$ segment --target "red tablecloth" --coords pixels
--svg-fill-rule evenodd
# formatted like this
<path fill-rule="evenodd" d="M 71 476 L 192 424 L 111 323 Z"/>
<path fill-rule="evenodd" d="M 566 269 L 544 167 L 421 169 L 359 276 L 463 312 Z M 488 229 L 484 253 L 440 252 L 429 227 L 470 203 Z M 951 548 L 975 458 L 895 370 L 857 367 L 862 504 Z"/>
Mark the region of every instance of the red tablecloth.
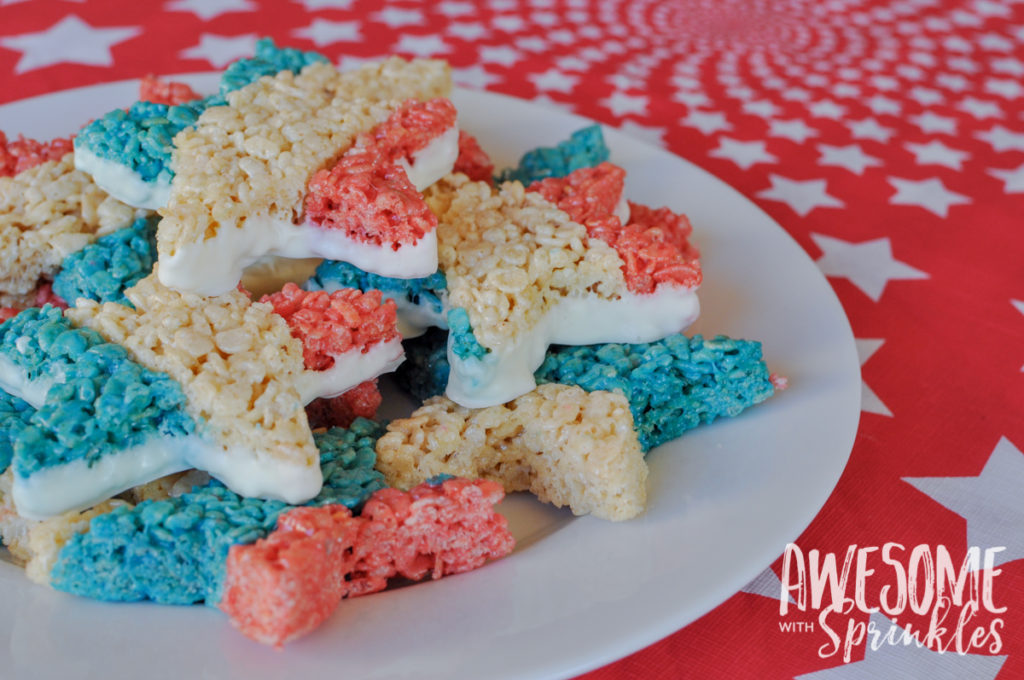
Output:
<path fill-rule="evenodd" d="M 163 2 L 0 0 L 0 102 L 91 83 L 162 73 L 208 70 L 249 54 L 261 35 L 340 59 L 397 53 L 412 56 L 440 55 L 452 61 L 458 83 L 562 106 L 669 149 L 705 168 L 751 197 L 797 239 L 832 282 L 858 338 L 864 380 L 861 427 L 846 471 L 824 509 L 797 542 L 806 566 L 814 549 L 843 559 L 851 548 L 879 548 L 863 553 L 870 575 L 863 603 L 826 621 L 844 638 L 853 624 L 848 662 L 818 620 L 819 609 L 780 615 L 781 559 L 749 586 L 697 622 L 640 652 L 585 676 L 590 680 L 618 678 L 844 678 L 1024 678 L 1024 354 L 1024 4 L 1017 1 L 864 0 L 511 0 L 374 3 L 361 0 L 170 0 Z M 925 554 L 940 557 L 944 546 L 957 570 L 972 546 L 978 546 L 992 598 L 964 621 L 958 654 L 956 630 L 963 607 L 954 606 L 926 649 L 898 644 L 905 626 L 925 630 L 944 611 L 930 602 L 897 618 L 865 613 L 888 584 L 893 602 L 898 572 Z M 984 568 L 985 549 L 997 547 L 992 566 Z M 880 637 L 858 638 L 868 621 Z M 815 623 L 812 631 L 794 631 L 792 623 Z"/>

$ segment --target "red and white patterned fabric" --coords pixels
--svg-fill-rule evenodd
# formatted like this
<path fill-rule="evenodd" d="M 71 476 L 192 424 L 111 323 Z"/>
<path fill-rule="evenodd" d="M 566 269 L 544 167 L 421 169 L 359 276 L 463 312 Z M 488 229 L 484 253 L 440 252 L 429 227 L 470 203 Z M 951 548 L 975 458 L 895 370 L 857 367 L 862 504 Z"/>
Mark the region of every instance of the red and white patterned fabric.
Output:
<path fill-rule="evenodd" d="M 830 639 L 821 631 L 783 632 L 780 612 L 781 559 L 745 589 L 695 623 L 642 651 L 585 676 L 588 680 L 690 678 L 852 680 L 883 678 L 1024 678 L 1024 129 L 1024 4 L 1017 0 L 510 0 L 425 2 L 352 0 L 172 0 L 155 2 L 0 0 L 0 102 L 103 81 L 219 68 L 251 51 L 258 36 L 324 53 L 344 65 L 389 53 L 448 58 L 461 85 L 499 91 L 580 113 L 662 146 L 705 168 L 753 199 L 802 245 L 833 284 L 858 338 L 864 382 L 861 426 L 846 472 L 822 511 L 796 543 L 807 556 L 814 549 L 843 557 L 851 546 L 945 546 L 958 566 L 969 546 L 1003 547 L 992 566 L 996 613 L 982 609 L 969 623 L 965 638 L 978 626 L 997 635 L 959 655 L 952 640 L 956 616 L 945 622 L 948 634 L 928 648 L 861 639 L 851 646 L 849 660 L 820 653 Z M 928 628 L 928 614 L 892 619 L 854 607 L 848 622 L 883 631 Z M 894 570 L 881 570 L 867 585 L 867 599 L 875 601 Z"/>

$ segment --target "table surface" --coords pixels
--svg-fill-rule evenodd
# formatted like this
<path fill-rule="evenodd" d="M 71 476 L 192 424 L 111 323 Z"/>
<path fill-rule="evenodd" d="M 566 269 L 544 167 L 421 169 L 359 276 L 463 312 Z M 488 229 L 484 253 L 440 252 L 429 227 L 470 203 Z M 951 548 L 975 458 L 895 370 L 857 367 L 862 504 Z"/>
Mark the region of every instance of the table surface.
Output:
<path fill-rule="evenodd" d="M 692 678 L 854 680 L 881 678 L 1024 678 L 1024 281 L 1024 2 L 1014 1 L 866 0 L 511 0 L 378 3 L 361 0 L 169 0 L 159 3 L 65 0 L 0 0 L 0 103 L 87 84 L 144 76 L 215 69 L 250 53 L 258 36 L 323 53 L 344 66 L 386 54 L 445 57 L 459 85 L 502 92 L 573 111 L 664 147 L 703 167 L 754 200 L 793 236 L 827 276 L 846 310 L 857 340 L 864 380 L 860 429 L 847 469 L 828 502 L 794 547 L 748 586 L 692 625 L 626 658 L 584 676 L 587 680 Z M 957 572 L 976 555 L 980 589 L 946 605 L 926 574 Z M 812 586 L 810 573 L 834 555 L 839 575 L 850 555 L 846 611 L 830 610 L 843 596 Z M 905 631 L 919 631 L 927 646 L 900 644 Z M 795 584 L 802 567 L 806 574 L 804 611 Z M 909 585 L 909 602 L 898 600 L 900 585 Z M 795 589 L 783 598 L 783 581 Z"/>

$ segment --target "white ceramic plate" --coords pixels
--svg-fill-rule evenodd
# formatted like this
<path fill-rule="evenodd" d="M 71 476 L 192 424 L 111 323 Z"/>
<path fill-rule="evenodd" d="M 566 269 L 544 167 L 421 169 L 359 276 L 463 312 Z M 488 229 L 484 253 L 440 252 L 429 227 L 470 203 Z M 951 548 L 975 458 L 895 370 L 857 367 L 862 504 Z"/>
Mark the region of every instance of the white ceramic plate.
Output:
<path fill-rule="evenodd" d="M 628 169 L 627 195 L 642 204 L 667 205 L 690 216 L 703 257 L 702 317 L 691 331 L 761 340 L 771 369 L 789 377 L 791 388 L 738 417 L 701 428 L 650 453 L 649 509 L 642 518 L 619 524 L 572 516 L 518 495 L 501 504 L 519 544 L 513 555 L 477 571 L 345 602 L 320 630 L 280 652 L 264 648 L 234 632 L 224 615 L 210 608 L 96 603 L 31 585 L 17 567 L 0 562 L 0 637 L 10 642 L 0 652 L 3 677 L 244 679 L 295 678 L 352 678 L 539 679 L 571 677 L 631 653 L 693 621 L 740 589 L 780 554 L 818 512 L 840 476 L 852 446 L 859 416 L 860 384 L 859 365 L 849 324 L 831 288 L 802 249 L 768 216 L 729 186 L 680 158 L 606 128 L 613 160 Z M 582 118 L 496 94 L 459 91 L 455 97 L 462 123 L 500 163 L 513 163 L 526 148 L 554 143 L 588 122 Z M 136 83 L 123 82 L 62 92 L 0 107 L 0 130 L 43 138 L 69 133 L 89 119 L 135 100 Z M 209 75 L 187 78 L 199 91 L 213 91 L 215 80 Z"/>

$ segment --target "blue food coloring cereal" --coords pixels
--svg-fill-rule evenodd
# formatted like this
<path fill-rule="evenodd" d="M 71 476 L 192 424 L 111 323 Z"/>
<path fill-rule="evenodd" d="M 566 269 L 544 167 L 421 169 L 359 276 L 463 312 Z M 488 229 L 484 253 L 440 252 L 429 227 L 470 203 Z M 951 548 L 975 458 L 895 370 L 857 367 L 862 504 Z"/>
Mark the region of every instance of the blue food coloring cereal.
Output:
<path fill-rule="evenodd" d="M 61 270 L 54 278 L 53 289 L 61 297 L 73 305 L 79 297 L 100 302 L 113 302 L 132 307 L 124 292 L 150 273 L 157 258 L 156 239 L 157 218 L 150 217 L 137 219 L 132 225 L 101 237 L 81 250 L 71 254 L 64 259 Z"/>
<path fill-rule="evenodd" d="M 14 443 L 25 428 L 29 426 L 29 421 L 35 410 L 30 404 L 14 396 L 0 390 L 0 473 L 5 472 L 12 461 Z"/>
<path fill-rule="evenodd" d="M 72 365 L 90 348 L 106 342 L 98 333 L 90 329 L 73 327 L 58 308 L 48 305 L 38 308 L 28 308 L 0 325 L 0 354 L 21 369 L 29 381 L 44 377 L 60 380 Z"/>
<path fill-rule="evenodd" d="M 63 382 L 56 382 L 48 391 L 45 404 L 32 415 L 28 426 L 21 431 L 13 446 L 13 464 L 16 475 L 24 479 L 42 470 L 82 460 L 90 467 L 103 457 L 142 444 L 151 437 L 186 436 L 194 431 L 194 422 L 184 411 L 185 397 L 179 384 L 167 375 L 149 370 L 131 360 L 125 348 L 111 343 L 96 344 L 78 355 L 74 363 L 67 367 Z"/>
<path fill-rule="evenodd" d="M 257 41 L 254 56 L 236 61 L 229 65 L 221 76 L 220 93 L 224 95 L 253 83 L 261 77 L 276 74 L 282 71 L 289 71 L 297 73 L 310 64 L 319 62 L 328 63 L 327 57 L 315 52 L 305 52 L 292 48 L 278 48 L 270 38 L 264 38 Z"/>
<path fill-rule="evenodd" d="M 719 336 L 708 340 L 699 335 L 689 338 L 678 333 L 653 343 L 632 344 L 612 344 L 552 348 L 535 374 L 538 383 L 551 382 L 577 385 L 588 391 L 598 390 L 619 391 L 628 398 L 641 447 L 645 452 L 658 445 L 676 438 L 688 430 L 721 417 L 736 416 L 745 409 L 770 397 L 774 392 L 768 369 L 762 360 L 761 343 Z"/>
<path fill-rule="evenodd" d="M 597 124 L 575 131 L 569 139 L 562 141 L 555 147 L 541 147 L 528 151 L 520 161 L 518 167 L 506 169 L 495 178 L 497 183 L 516 180 L 527 186 L 532 183 L 550 177 L 563 177 L 578 169 L 585 167 L 593 167 L 609 159 L 610 153 L 603 139 L 601 127 Z"/>
<path fill-rule="evenodd" d="M 277 48 L 270 39 L 257 41 L 255 57 L 235 61 L 221 76 L 220 93 L 179 105 L 171 105 L 148 102 L 137 102 L 127 110 L 115 109 L 84 127 L 74 139 L 75 149 L 86 149 L 101 158 L 131 169 L 145 182 L 169 184 L 174 174 L 170 164 L 174 138 L 177 133 L 195 124 L 202 113 L 208 108 L 227 104 L 226 94 L 245 86 L 265 75 L 272 75 L 284 70 L 299 71 L 308 64 L 327 59 L 315 52 L 303 52 L 290 48 Z"/>
<path fill-rule="evenodd" d="M 170 167 L 174 136 L 182 130 L 195 124 L 204 108 L 224 101 L 207 98 L 174 106 L 149 102 L 136 102 L 127 110 L 115 109 L 85 126 L 74 139 L 75 149 L 86 149 L 100 158 L 125 166 L 135 172 L 144 182 L 170 183 L 173 173 Z"/>
<path fill-rule="evenodd" d="M 775 392 L 762 356 L 760 343 L 720 336 L 707 340 L 698 335 L 690 339 L 679 333 L 653 343 L 629 344 L 610 343 L 586 346 L 552 346 L 535 375 L 538 384 L 549 382 L 577 385 L 586 390 L 618 391 L 628 398 L 641 448 L 645 451 L 678 437 L 688 430 L 717 418 L 737 415 L 745 409 L 766 399 Z M 396 376 L 399 384 L 421 400 L 443 393 L 447 384 L 449 367 L 445 353 L 445 335 L 443 331 L 432 331 L 419 338 L 405 341 L 406 362 L 398 369 Z"/>
<path fill-rule="evenodd" d="M 326 290 L 331 291 L 343 288 L 352 288 L 364 291 L 373 290 L 380 290 L 386 298 L 403 299 L 412 305 L 424 307 L 437 314 L 443 312 L 443 302 L 441 296 L 446 288 L 446 279 L 443 273 L 438 271 L 428 277 L 408 279 L 386 277 L 364 271 L 348 263 L 340 261 L 325 260 L 317 268 L 314 274 L 305 285 L 306 290 Z"/>
<path fill-rule="evenodd" d="M 473 333 L 468 314 L 464 308 L 459 307 L 448 310 L 447 317 L 453 355 L 463 360 L 472 359 L 480 359 L 490 351 L 480 344 Z"/>
<path fill-rule="evenodd" d="M 214 480 L 209 485 L 196 488 L 180 497 L 157 501 L 144 501 L 134 508 L 121 507 L 91 520 L 89 532 L 75 536 L 60 552 L 51 575 L 51 584 L 59 590 L 103 600 L 130 601 L 147 599 L 168 604 L 216 603 L 221 599 L 229 546 L 253 542 L 273 532 L 279 516 L 293 507 L 282 502 L 241 497 Z M 378 423 L 359 418 L 347 429 L 335 428 L 313 437 L 320 451 L 324 483 L 321 493 L 306 505 L 343 504 L 356 512 L 374 491 L 385 487 L 382 474 L 374 470 L 376 441 L 384 432 Z"/>

